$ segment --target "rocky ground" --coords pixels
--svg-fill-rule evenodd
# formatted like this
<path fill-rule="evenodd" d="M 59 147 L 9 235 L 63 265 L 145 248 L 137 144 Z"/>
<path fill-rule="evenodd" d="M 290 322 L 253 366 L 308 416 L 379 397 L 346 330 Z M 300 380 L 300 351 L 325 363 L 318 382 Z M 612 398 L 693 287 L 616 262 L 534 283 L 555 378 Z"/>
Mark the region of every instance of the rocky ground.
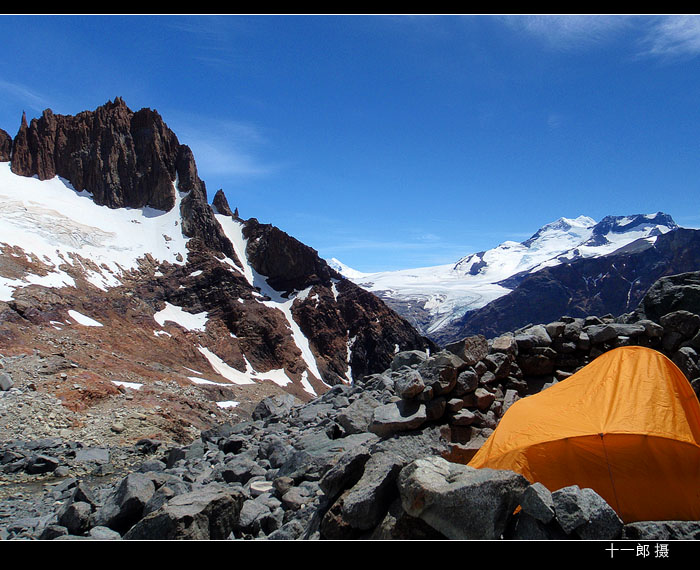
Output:
<path fill-rule="evenodd" d="M 564 380 L 598 356 L 621 345 L 649 346 L 673 358 L 697 392 L 700 388 L 700 299 L 697 295 L 698 273 L 661 280 L 633 315 L 566 318 L 542 325 L 532 325 L 490 340 L 477 334 L 435 352 L 414 350 L 398 352 L 385 372 L 365 376 L 351 384 L 339 384 L 306 403 L 270 384 L 252 385 L 235 395 L 242 403 L 236 408 L 222 408 L 198 386 L 152 379 L 137 390 L 112 382 L 148 378 L 149 358 L 122 367 L 97 366 L 96 357 L 112 353 L 101 347 L 99 335 L 66 328 L 24 339 L 35 347 L 2 354 L 0 376 L 0 539 L 464 539 L 671 540 L 700 538 L 700 521 L 649 521 L 624 525 L 606 502 L 592 490 L 569 487 L 552 493 L 514 473 L 471 468 L 466 465 L 514 402 Z"/>
<path fill-rule="evenodd" d="M 693 540 L 700 537 L 700 521 L 649 521 L 624 525 L 607 503 L 593 491 L 572 486 L 552 493 L 514 473 L 465 466 L 513 402 L 563 379 L 603 352 L 629 343 L 670 350 L 688 375 L 698 371 L 697 339 L 700 317 L 685 310 L 669 312 L 657 323 L 641 316 L 572 318 L 526 328 L 491 340 L 475 335 L 436 353 L 407 351 L 396 354 L 390 368 L 351 385 L 339 384 L 321 396 L 304 404 L 289 394 L 264 397 L 247 418 L 211 422 L 211 427 L 185 430 L 191 439 L 185 443 L 171 437 L 160 441 L 156 417 L 122 406 L 139 398 L 127 390 L 117 391 L 106 408 L 95 408 L 81 419 L 49 390 L 38 390 L 40 382 L 69 382 L 70 364 L 44 355 L 4 356 L 3 367 L 17 382 L 0 397 L 8 435 L 1 442 L 0 537 L 4 539 L 256 539 L 279 540 L 347 539 L 612 540 Z"/>

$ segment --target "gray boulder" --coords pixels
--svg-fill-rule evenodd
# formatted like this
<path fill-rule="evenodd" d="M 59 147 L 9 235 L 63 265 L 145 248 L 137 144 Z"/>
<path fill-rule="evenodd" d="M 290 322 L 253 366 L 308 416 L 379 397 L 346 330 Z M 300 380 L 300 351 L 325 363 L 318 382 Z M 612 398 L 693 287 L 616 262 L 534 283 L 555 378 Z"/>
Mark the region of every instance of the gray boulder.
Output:
<path fill-rule="evenodd" d="M 612 324 L 605 324 L 601 325 L 594 325 L 586 327 L 585 331 L 593 345 L 605 343 L 614 339 L 619 335 L 617 330 Z"/>
<path fill-rule="evenodd" d="M 341 493 L 343 489 L 349 486 L 361 477 L 362 471 L 371 454 L 366 446 L 361 445 L 353 448 L 343 453 L 335 464 L 323 476 L 319 482 L 321 490 L 332 499 Z"/>
<path fill-rule="evenodd" d="M 593 540 L 600 540 L 617 539 L 622 535 L 623 523 L 615 512 L 593 489 L 587 488 L 582 489 L 575 484 L 558 490 L 552 493 L 552 498 L 557 521 L 566 534 L 570 535 L 575 534 L 582 539 Z"/>
<path fill-rule="evenodd" d="M 547 524 L 553 520 L 555 516 L 554 505 L 551 492 L 545 486 L 538 482 L 528 486 L 523 495 L 521 505 L 523 511 L 542 523 Z"/>
<path fill-rule="evenodd" d="M 700 540 L 700 521 L 643 521 L 626 524 L 624 527 L 623 532 L 623 538 L 631 540 L 659 540 L 663 541 L 676 540 Z"/>
<path fill-rule="evenodd" d="M 238 524 L 244 497 L 241 491 L 216 484 L 210 484 L 194 491 L 176 496 L 158 510 L 151 513 L 135 524 L 124 536 L 124 540 L 148 540 L 152 539 L 165 540 L 222 540 L 227 538 Z"/>
<path fill-rule="evenodd" d="M 381 437 L 387 436 L 397 432 L 415 429 L 419 428 L 427 420 L 426 407 L 423 403 L 405 400 L 399 401 L 376 407 L 374 411 L 372 421 L 368 427 L 369 431 Z"/>
<path fill-rule="evenodd" d="M 700 376 L 700 359 L 697 353 L 693 348 L 686 346 L 687 347 L 682 347 L 673 355 L 672 360 L 684 374 L 688 380 L 692 380 Z"/>
<path fill-rule="evenodd" d="M 252 416 L 254 420 L 265 419 L 272 416 L 284 416 L 290 413 L 292 409 L 300 403 L 295 397 L 290 394 L 281 394 L 276 396 L 263 399 L 256 407 L 253 412 Z"/>
<path fill-rule="evenodd" d="M 403 351 L 396 354 L 393 359 L 390 366 L 392 371 L 396 371 L 405 366 L 409 367 L 415 365 L 422 363 L 428 357 L 425 351 L 411 350 L 413 351 Z"/>
<path fill-rule="evenodd" d="M 466 540 L 489 540 L 501 538 L 529 483 L 523 476 L 509 471 L 486 469 L 476 469 L 463 465 L 451 463 L 437 456 L 413 461 L 400 472 L 398 480 L 399 492 L 404 510 L 411 516 L 420 518 L 448 538 Z"/>
<path fill-rule="evenodd" d="M 236 482 L 244 484 L 252 477 L 265 475 L 266 471 L 263 467 L 259 466 L 257 462 L 244 455 L 235 456 L 227 462 L 220 470 L 220 474 L 224 481 L 228 483 Z"/>
<path fill-rule="evenodd" d="M 106 526 L 122 534 L 140 519 L 144 512 L 144 508 L 155 492 L 155 486 L 153 482 L 147 475 L 138 472 L 130 474 L 124 478 L 116 489 L 108 498 L 103 506 L 95 512 L 94 526 Z"/>
<path fill-rule="evenodd" d="M 482 335 L 474 335 L 463 339 L 454 343 L 449 344 L 444 348 L 448 351 L 451 352 L 457 356 L 468 365 L 472 366 L 486 357 L 489 353 L 489 346 L 486 337 Z"/>
<path fill-rule="evenodd" d="M 361 394 L 361 395 L 339 413 L 336 419 L 337 423 L 342 426 L 347 435 L 367 432 L 373 416 L 374 410 L 382 404 L 368 392 Z M 422 389 L 422 380 L 421 382 L 421 391 Z M 415 372 L 411 371 L 419 377 Z"/>
<path fill-rule="evenodd" d="M 413 398 L 422 392 L 425 388 L 425 384 L 420 374 L 414 369 L 407 368 L 401 370 L 402 374 L 395 380 L 394 387 L 395 392 L 400 398 L 407 399 Z"/>
<path fill-rule="evenodd" d="M 0 371 L 0 391 L 7 391 L 12 388 L 14 384 L 10 375 L 3 371 Z"/>
<path fill-rule="evenodd" d="M 58 514 L 58 523 L 67 529 L 70 534 L 75 535 L 81 535 L 88 531 L 90 527 L 90 520 L 92 512 L 92 506 L 86 502 L 75 501 L 70 504 Z"/>
<path fill-rule="evenodd" d="M 384 517 L 393 496 L 396 478 L 403 465 L 401 459 L 389 452 L 373 454 L 366 463 L 362 477 L 344 497 L 342 508 L 342 515 L 344 519 L 351 527 L 362 530 L 369 530 L 374 528 Z"/>

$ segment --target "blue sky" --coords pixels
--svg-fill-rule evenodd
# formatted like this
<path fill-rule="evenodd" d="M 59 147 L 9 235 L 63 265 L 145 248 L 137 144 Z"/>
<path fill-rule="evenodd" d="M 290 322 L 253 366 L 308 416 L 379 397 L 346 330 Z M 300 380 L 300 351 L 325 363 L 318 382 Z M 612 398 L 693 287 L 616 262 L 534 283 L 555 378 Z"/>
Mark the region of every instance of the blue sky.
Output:
<path fill-rule="evenodd" d="M 122 96 L 131 109 L 156 108 L 183 143 L 191 147 L 211 198 L 220 187 L 241 216 L 273 224 L 318 250 L 324 258 L 336 257 L 356 269 L 368 272 L 448 263 L 506 240 L 525 240 L 541 226 L 560 217 L 620 215 L 665 211 L 685 227 L 700 227 L 700 19 L 695 16 L 430 16 L 420 15 L 348 16 L 0 15 L 0 128 L 15 136 L 23 110 L 31 120 L 47 107 L 60 114 L 74 114 Z"/>

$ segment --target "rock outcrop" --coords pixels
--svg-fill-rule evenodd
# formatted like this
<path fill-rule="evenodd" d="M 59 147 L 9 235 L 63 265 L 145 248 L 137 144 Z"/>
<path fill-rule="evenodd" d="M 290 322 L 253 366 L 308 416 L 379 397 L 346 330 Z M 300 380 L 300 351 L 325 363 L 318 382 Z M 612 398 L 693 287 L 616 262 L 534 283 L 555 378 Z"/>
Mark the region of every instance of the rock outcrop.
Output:
<path fill-rule="evenodd" d="M 8 133 L 1 129 L 0 130 L 0 162 L 5 162 L 10 161 L 12 146 L 12 139 Z"/>
<path fill-rule="evenodd" d="M 133 113 L 120 97 L 94 110 L 72 115 L 56 115 L 49 109 L 30 121 L 23 115 L 19 130 L 12 143 L 11 168 L 15 174 L 47 180 L 57 176 L 64 178 L 78 191 L 88 190 L 96 203 L 111 208 L 138 208 L 149 207 L 168 212 L 176 205 L 174 182 L 182 195 L 183 233 L 189 237 L 200 237 L 205 245 L 236 260 L 235 253 L 213 218 L 208 205 L 205 184 L 199 179 L 191 149 L 179 142 L 157 111 L 145 108 Z"/>
<path fill-rule="evenodd" d="M 275 379 L 288 392 L 304 400 L 321 393 L 330 386 L 384 370 L 398 350 L 436 348 L 374 296 L 363 291 L 330 268 L 317 252 L 274 226 L 240 218 L 220 189 L 208 204 L 206 186 L 199 177 L 192 150 L 180 142 L 155 109 L 130 110 L 120 97 L 92 111 L 85 111 L 74 116 L 58 115 L 47 109 L 38 119 L 23 118 L 14 141 L 0 132 L 0 149 L 14 174 L 44 181 L 58 176 L 78 192 L 89 191 L 93 202 L 109 211 L 117 209 L 143 209 L 151 220 L 176 212 L 167 234 L 154 236 L 168 247 L 182 236 L 189 238 L 181 251 L 166 260 L 156 258 L 146 246 L 137 266 L 121 272 L 73 251 L 61 255 L 53 266 L 13 243 L 1 244 L 0 277 L 10 278 L 16 287 L 8 304 L 1 303 L 0 349 L 13 350 L 18 346 L 17 331 L 28 323 L 51 335 L 73 309 L 104 315 L 100 322 L 120 338 L 110 339 L 115 354 L 131 335 L 116 331 L 129 320 L 133 330 L 145 333 L 138 348 L 130 347 L 123 358 L 141 363 L 141 352 L 170 369 L 179 356 L 183 367 L 211 371 L 211 363 L 201 363 L 202 350 L 213 358 L 215 371 L 228 370 L 249 384 L 251 369 L 260 381 Z M 173 331 L 159 327 L 175 321 L 157 316 L 171 306 L 188 320 L 195 315 L 207 323 L 193 330 L 180 326 L 177 341 Z M 75 287 L 26 287 L 32 279 L 65 270 L 64 283 L 75 283 Z M 61 224 L 43 219 L 40 207 L 29 219 L 38 219 L 44 236 L 71 223 L 70 214 L 60 213 Z M 89 237 L 102 229 L 77 225 L 81 241 L 100 242 Z M 139 232 L 142 221 L 134 219 L 126 231 Z M 143 244 L 160 245 L 145 235 Z M 239 242 L 247 242 L 245 250 L 237 250 Z M 56 189 L 72 195 L 71 188 Z M 15 183 L 8 172 L 7 185 Z"/>

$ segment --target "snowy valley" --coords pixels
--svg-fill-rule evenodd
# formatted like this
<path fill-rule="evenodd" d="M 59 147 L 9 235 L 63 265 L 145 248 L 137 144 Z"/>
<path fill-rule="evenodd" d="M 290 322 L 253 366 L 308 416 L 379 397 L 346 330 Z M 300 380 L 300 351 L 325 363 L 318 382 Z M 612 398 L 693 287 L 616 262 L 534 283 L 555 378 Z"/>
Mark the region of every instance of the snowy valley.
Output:
<path fill-rule="evenodd" d="M 373 273 L 363 273 L 348 267 L 338 260 L 333 259 L 328 262 L 346 277 L 380 297 L 428 337 L 442 338 L 440 332 L 470 312 L 481 308 L 511 292 L 524 277 L 545 268 L 566 264 L 581 259 L 596 258 L 611 254 L 639 240 L 652 245 L 657 237 L 679 228 L 667 214 L 655 213 L 625 216 L 608 216 L 598 222 L 589 217 L 561 218 L 540 228 L 529 239 L 522 242 L 507 241 L 489 250 L 466 255 L 454 263 L 430 267 Z"/>

